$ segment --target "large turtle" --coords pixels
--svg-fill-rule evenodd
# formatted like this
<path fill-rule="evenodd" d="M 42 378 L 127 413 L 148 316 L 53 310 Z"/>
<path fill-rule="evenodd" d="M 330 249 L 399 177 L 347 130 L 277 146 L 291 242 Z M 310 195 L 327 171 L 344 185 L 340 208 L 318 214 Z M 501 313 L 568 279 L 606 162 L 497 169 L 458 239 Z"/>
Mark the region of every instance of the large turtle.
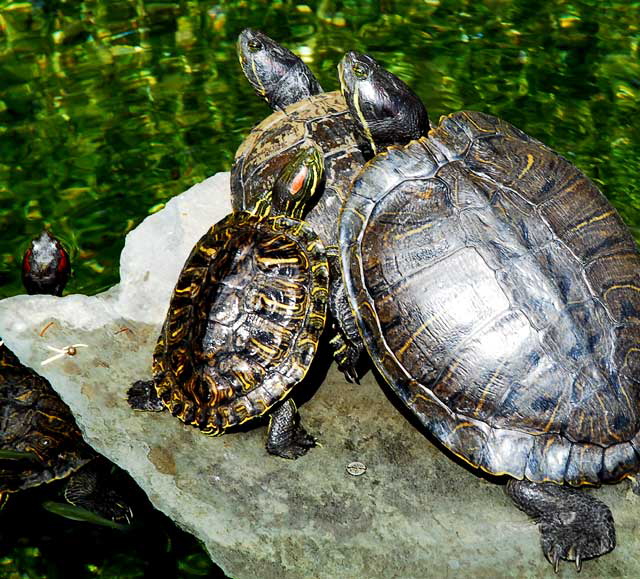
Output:
<path fill-rule="evenodd" d="M 543 553 L 557 570 L 560 559 L 574 560 L 579 570 L 582 560 L 602 555 L 615 547 L 615 526 L 608 506 L 574 486 L 617 482 L 640 471 L 640 256 L 631 234 L 607 199 L 586 176 L 560 155 L 503 120 L 478 112 L 462 111 L 445 116 L 426 136 L 401 147 L 392 147 L 369 162 L 356 179 L 341 216 L 339 236 L 341 264 L 348 297 L 361 339 L 378 369 L 400 399 L 440 443 L 471 466 L 493 475 L 507 475 L 506 491 L 516 504 L 539 523 Z M 362 73 L 377 66 L 364 55 L 350 54 L 342 62 L 343 89 L 350 103 L 366 81 Z M 376 131 L 362 114 L 364 133 Z"/>
<path fill-rule="evenodd" d="M 328 267 L 324 246 L 313 229 L 301 219 L 322 178 L 322 157 L 314 146 L 301 149 L 283 170 L 270 191 L 264 192 L 251 212 L 237 210 L 215 225 L 198 241 L 185 263 L 175 287 L 153 357 L 153 381 L 137 381 L 129 391 L 129 402 L 136 409 L 157 411 L 167 409 L 181 420 L 211 435 L 222 434 L 225 430 L 270 412 L 267 452 L 287 458 L 298 458 L 316 443 L 299 423 L 295 404 L 287 395 L 304 377 L 314 357 L 325 323 L 328 295 Z"/>
<path fill-rule="evenodd" d="M 246 29 L 238 37 L 238 52 L 243 72 L 258 94 L 263 97 L 275 111 L 255 127 L 237 151 L 231 174 L 231 196 L 234 209 L 250 208 L 266 189 L 270 188 L 280 169 L 289 162 L 300 146 L 312 143 L 320 148 L 324 157 L 325 179 L 322 188 L 305 218 L 312 226 L 327 248 L 332 276 L 331 311 L 347 308 L 339 280 L 339 265 L 332 258 L 337 255 L 337 225 L 340 210 L 355 176 L 368 157 L 391 144 L 404 144 L 424 134 L 428 128 L 428 117 L 422 102 L 406 84 L 386 70 L 380 69 L 353 109 L 358 116 L 366 109 L 371 119 L 375 117 L 376 130 L 374 135 L 361 133 L 340 91 L 325 93 L 309 68 L 295 55 L 259 31 Z M 343 326 L 333 339 L 338 366 L 350 381 L 358 378 L 357 362 L 360 351 L 353 348 L 354 340 L 349 339 L 350 332 L 356 332 L 355 327 Z"/>
<path fill-rule="evenodd" d="M 114 487 L 109 473 L 110 465 L 85 442 L 70 410 L 45 378 L 22 363 L 0 338 L 0 504 L 4 504 L 11 493 L 34 487 L 60 479 L 66 479 L 64 495 L 67 501 L 116 522 L 129 522 L 132 515 L 131 510 Z M 68 253 L 51 233 L 45 231 L 33 240 L 23 259 L 22 276 L 29 293 L 42 293 L 61 294 L 69 276 L 70 267 Z"/>

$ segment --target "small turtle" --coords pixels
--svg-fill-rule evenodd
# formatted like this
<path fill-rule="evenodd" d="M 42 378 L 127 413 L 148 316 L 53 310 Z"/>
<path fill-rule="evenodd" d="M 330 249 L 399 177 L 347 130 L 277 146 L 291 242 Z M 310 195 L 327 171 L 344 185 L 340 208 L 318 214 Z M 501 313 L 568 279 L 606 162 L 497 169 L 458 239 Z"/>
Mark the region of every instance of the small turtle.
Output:
<path fill-rule="evenodd" d="M 391 73 L 379 66 L 362 81 L 356 100 L 351 102 L 354 115 L 350 114 L 345 98 L 339 91 L 324 93 L 309 68 L 295 55 L 259 31 L 247 29 L 241 33 L 238 42 L 238 52 L 243 72 L 256 91 L 276 111 L 256 126 L 238 150 L 231 174 L 232 205 L 236 210 L 250 207 L 262 193 L 265 187 L 270 187 L 279 171 L 303 144 L 315 143 L 324 155 L 325 181 L 323 189 L 305 218 L 318 234 L 328 250 L 331 274 L 330 311 L 349 309 L 339 279 L 339 266 L 337 260 L 337 226 L 340 209 L 348 194 L 353 179 L 368 157 L 392 144 L 404 144 L 424 134 L 428 128 L 428 118 L 423 103 L 407 85 Z M 338 365 L 349 381 L 358 381 L 357 363 L 360 352 L 349 337 L 357 329 L 346 326 L 341 327 L 333 340 Z M 367 133 L 353 119 L 367 111 L 375 131 Z M 357 62 L 351 69 L 358 75 Z"/>
<path fill-rule="evenodd" d="M 43 230 L 39 237 L 33 239 L 24 255 L 22 263 L 22 280 L 28 294 L 48 294 L 60 296 L 69 278 L 71 271 L 69 255 L 60 242 L 48 230 Z"/>
<path fill-rule="evenodd" d="M 4 504 L 11 493 L 34 487 L 60 479 L 67 478 L 64 495 L 69 503 L 81 507 L 117 522 L 130 522 L 131 510 L 109 483 L 106 462 L 85 442 L 70 410 L 53 389 L 46 379 L 21 363 L 17 357 L 0 339 L 0 504 Z"/>
<path fill-rule="evenodd" d="M 314 146 L 299 151 L 283 170 L 270 191 L 264 192 L 252 212 L 236 211 L 217 223 L 197 242 L 180 273 L 153 356 L 153 381 L 137 381 L 128 392 L 129 402 L 134 409 L 159 411 L 166 408 L 181 420 L 211 435 L 222 434 L 225 430 L 270 412 L 267 452 L 287 458 L 298 458 L 316 443 L 299 423 L 295 403 L 287 395 L 304 377 L 313 359 L 325 324 L 328 294 L 328 265 L 323 243 L 302 217 L 321 181 L 322 157 Z"/>
<path fill-rule="evenodd" d="M 557 570 L 560 559 L 582 562 L 613 550 L 616 541 L 613 518 L 606 504 L 574 487 L 617 482 L 640 471 L 640 256 L 633 238 L 620 216 L 594 184 L 571 163 L 507 122 L 483 113 L 464 111 L 447 115 L 423 137 L 404 146 L 393 146 L 370 161 L 356 179 L 341 216 L 339 228 L 340 256 L 347 297 L 362 340 L 377 368 L 399 398 L 441 444 L 470 465 L 490 474 L 509 476 L 505 489 L 517 506 L 538 521 L 543 553 Z M 376 133 L 365 109 L 357 109 L 357 95 L 363 79 L 362 62 L 353 70 L 354 58 L 346 57 L 342 64 L 343 89 L 365 134 Z"/>
<path fill-rule="evenodd" d="M 64 495 L 68 502 L 116 522 L 129 522 L 132 515 L 130 508 L 112 487 L 109 474 L 110 464 L 84 441 L 70 409 L 61 399 L 46 379 L 21 363 L 17 357 L 0 338 L 0 505 L 4 504 L 11 493 L 67 477 Z M 22 274 L 25 287 L 30 294 L 46 293 L 61 296 L 70 273 L 69 255 L 57 239 L 45 230 L 38 238 L 34 239 L 24 256 Z"/>

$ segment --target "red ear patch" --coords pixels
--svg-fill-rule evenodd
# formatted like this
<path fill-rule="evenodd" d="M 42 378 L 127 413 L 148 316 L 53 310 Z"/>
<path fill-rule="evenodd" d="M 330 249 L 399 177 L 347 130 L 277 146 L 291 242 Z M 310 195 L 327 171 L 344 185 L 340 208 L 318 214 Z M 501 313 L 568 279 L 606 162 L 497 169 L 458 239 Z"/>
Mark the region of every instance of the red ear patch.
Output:
<path fill-rule="evenodd" d="M 24 256 L 22 265 L 23 271 L 27 273 L 31 271 L 30 256 L 31 258 L 32 251 L 30 247 L 26 252 Z"/>
<path fill-rule="evenodd" d="M 297 195 L 303 186 L 308 172 L 308 166 L 302 166 L 297 174 L 294 178 L 291 184 L 290 188 L 290 192 L 291 196 Z"/>
<path fill-rule="evenodd" d="M 62 272 L 66 270 L 69 266 L 69 263 L 67 254 L 65 250 L 61 250 L 59 253 L 59 260 L 57 266 L 57 270 L 58 272 Z"/>

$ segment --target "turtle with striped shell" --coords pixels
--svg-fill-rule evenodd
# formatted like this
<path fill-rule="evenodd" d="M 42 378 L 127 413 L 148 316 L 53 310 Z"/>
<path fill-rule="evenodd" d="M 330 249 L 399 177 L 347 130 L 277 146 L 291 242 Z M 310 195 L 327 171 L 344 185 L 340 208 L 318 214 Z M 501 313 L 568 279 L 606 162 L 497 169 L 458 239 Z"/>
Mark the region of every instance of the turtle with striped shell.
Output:
<path fill-rule="evenodd" d="M 538 521 L 543 552 L 557 571 L 560 560 L 573 560 L 579 570 L 583 560 L 600 556 L 615 548 L 615 526 L 609 507 L 579 486 L 613 483 L 638 474 L 640 462 L 640 256 L 632 235 L 608 200 L 586 176 L 560 155 L 505 121 L 484 113 L 464 111 L 447 115 L 423 137 L 404 146 L 393 146 L 370 161 L 356 179 L 342 212 L 339 228 L 340 259 L 350 310 L 341 312 L 342 323 L 356 323 L 359 338 L 387 383 L 438 442 L 462 460 L 483 472 L 507 477 L 506 491 L 518 507 Z M 351 107 L 377 65 L 365 55 L 350 53 L 340 65 L 343 90 Z M 366 113 L 358 117 L 364 134 L 376 132 Z"/>
<path fill-rule="evenodd" d="M 167 409 L 176 417 L 210 435 L 220 435 L 228 429 L 269 413 L 267 449 L 269 453 L 293 459 L 305 454 L 316 442 L 300 424 L 296 407 L 289 393 L 305 376 L 314 357 L 325 325 L 328 296 L 328 267 L 325 249 L 318 236 L 302 217 L 322 181 L 322 159 L 317 149 L 312 146 L 301 149 L 284 168 L 269 191 L 264 192 L 251 211 L 236 211 L 214 225 L 196 244 L 187 259 L 177 281 L 153 356 L 153 381 L 137 381 L 128 392 L 129 402 L 134 409 L 156 411 Z"/>
<path fill-rule="evenodd" d="M 70 409 L 55 391 L 47 379 L 23 364 L 0 338 L 0 505 L 4 504 L 12 494 L 55 481 L 64 479 L 64 497 L 70 503 L 117 523 L 129 523 L 133 513 L 114 483 L 109 462 L 86 443 Z M 22 278 L 28 293 L 61 295 L 69 277 L 70 271 L 69 255 L 60 242 L 49 232 L 45 230 L 33 239 L 24 255 L 22 266 Z M 82 518 L 82 514 L 78 511 L 75 516 Z"/>

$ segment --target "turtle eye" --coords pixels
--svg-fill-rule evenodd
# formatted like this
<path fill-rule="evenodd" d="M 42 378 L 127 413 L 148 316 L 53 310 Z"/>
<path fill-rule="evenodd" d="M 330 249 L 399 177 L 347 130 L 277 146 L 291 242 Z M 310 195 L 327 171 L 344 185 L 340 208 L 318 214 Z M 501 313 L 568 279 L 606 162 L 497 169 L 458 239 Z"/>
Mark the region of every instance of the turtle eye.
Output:
<path fill-rule="evenodd" d="M 262 44 L 259 40 L 255 39 L 250 39 L 252 40 L 249 40 L 247 45 L 248 45 L 249 50 L 254 53 L 260 51 L 262 48 Z"/>
<path fill-rule="evenodd" d="M 353 72 L 356 77 L 360 79 L 366 79 L 368 75 L 368 67 L 360 63 L 354 63 L 352 67 Z"/>

